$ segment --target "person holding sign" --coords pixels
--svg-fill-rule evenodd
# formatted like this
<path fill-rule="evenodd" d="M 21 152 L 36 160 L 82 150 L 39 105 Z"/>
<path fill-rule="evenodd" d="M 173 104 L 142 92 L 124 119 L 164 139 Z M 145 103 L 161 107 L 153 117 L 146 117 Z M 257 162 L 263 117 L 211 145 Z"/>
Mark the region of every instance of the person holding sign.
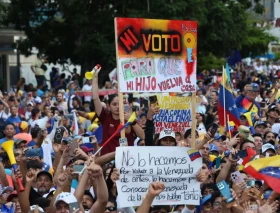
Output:
<path fill-rule="evenodd" d="M 99 97 L 98 78 L 98 74 L 102 67 L 97 68 L 96 66 L 96 71 L 92 79 L 92 87 L 93 99 L 95 107 L 95 111 L 98 118 L 103 127 L 103 135 L 102 139 L 103 143 L 108 139 L 116 132 L 118 127 L 120 123 L 119 103 L 119 99 L 117 94 L 109 96 L 108 105 L 109 103 L 110 112 L 106 111 L 103 107 Z M 140 138 L 146 138 L 143 129 L 138 125 L 135 120 L 125 131 L 129 147 L 134 145 L 134 135 Z M 102 155 L 112 152 L 119 146 L 119 140 L 120 134 L 117 134 L 117 136 L 113 138 L 111 142 L 105 146 L 103 148 L 101 152 Z M 125 122 L 131 116 L 127 113 L 124 113 L 125 118 Z"/>

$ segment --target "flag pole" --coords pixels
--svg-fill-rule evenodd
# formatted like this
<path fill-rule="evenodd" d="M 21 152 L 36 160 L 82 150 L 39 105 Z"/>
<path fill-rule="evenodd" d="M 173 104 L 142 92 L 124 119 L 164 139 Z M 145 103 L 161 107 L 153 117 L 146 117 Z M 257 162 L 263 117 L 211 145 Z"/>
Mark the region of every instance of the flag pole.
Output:
<path fill-rule="evenodd" d="M 226 122 L 227 124 L 226 120 L 227 122 L 226 117 L 226 109 L 225 105 L 226 107 L 225 100 L 225 85 L 226 87 L 225 80 L 225 69 L 223 65 L 222 82 L 223 80 L 223 95 L 224 93 L 223 98 L 223 104 L 224 108 L 223 106 L 224 110 L 224 126 L 226 129 Z"/>
<path fill-rule="evenodd" d="M 228 129 L 230 139 L 231 141 L 231 135 L 230 126 L 229 115 L 227 115 L 227 119 Z"/>

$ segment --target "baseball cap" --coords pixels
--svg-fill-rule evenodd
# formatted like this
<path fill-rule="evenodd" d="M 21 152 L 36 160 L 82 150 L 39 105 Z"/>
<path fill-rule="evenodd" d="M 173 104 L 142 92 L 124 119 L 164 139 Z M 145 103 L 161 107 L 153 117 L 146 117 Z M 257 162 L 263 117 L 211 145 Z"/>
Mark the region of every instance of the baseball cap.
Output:
<path fill-rule="evenodd" d="M 139 119 L 140 118 L 144 116 L 147 117 L 147 114 L 145 113 L 143 113 L 139 115 Z"/>
<path fill-rule="evenodd" d="M 26 151 L 25 156 L 28 157 L 38 157 L 43 158 L 43 150 L 40 148 L 36 148 L 34 149 L 30 149 Z"/>
<path fill-rule="evenodd" d="M 17 191 L 13 191 L 7 198 L 7 202 L 11 202 L 14 197 L 18 197 L 18 195 Z"/>
<path fill-rule="evenodd" d="M 161 140 L 161 139 L 169 136 L 170 137 L 174 138 L 175 140 L 175 132 L 170 129 L 165 129 L 161 131 L 159 136 L 159 140 Z"/>
<path fill-rule="evenodd" d="M 90 125 L 87 130 L 90 132 L 94 129 L 98 128 L 100 126 L 98 124 L 94 123 Z"/>
<path fill-rule="evenodd" d="M 42 171 L 38 173 L 37 176 L 37 180 L 40 176 L 44 175 L 48 176 L 50 179 L 52 183 L 53 179 L 53 176 L 48 172 L 46 171 Z"/>
<path fill-rule="evenodd" d="M 213 195 L 209 194 L 208 195 L 202 198 L 201 205 L 202 207 L 206 202 L 210 201 L 210 200 L 212 196 Z"/>
<path fill-rule="evenodd" d="M 81 149 L 86 153 L 91 152 L 95 149 L 94 148 L 90 148 L 86 146 L 81 146 Z"/>
<path fill-rule="evenodd" d="M 214 139 L 215 140 L 219 140 L 221 137 L 223 141 L 226 140 L 226 136 L 224 135 L 222 135 L 218 133 L 216 133 Z"/>
<path fill-rule="evenodd" d="M 275 154 L 276 152 L 275 147 L 271 144 L 269 143 L 267 143 L 263 145 L 262 148 L 262 153 L 263 153 L 269 150 L 273 150 Z"/>
<path fill-rule="evenodd" d="M 218 147 L 216 145 L 212 144 L 210 144 L 209 147 L 209 152 L 213 152 L 214 151 L 219 152 L 218 149 Z"/>
<path fill-rule="evenodd" d="M 33 102 L 29 101 L 28 103 L 27 101 L 27 107 L 29 105 L 34 106 Z"/>
<path fill-rule="evenodd" d="M 247 88 L 247 91 L 259 92 L 259 85 L 255 83 L 251 83 Z"/>
<path fill-rule="evenodd" d="M 21 143 L 25 143 L 26 145 L 27 141 L 23 139 L 15 139 L 14 141 L 14 145 L 17 146 Z"/>
<path fill-rule="evenodd" d="M 19 123 L 19 128 L 22 130 L 26 130 L 28 127 L 28 123 L 24 121 L 23 121 Z"/>
<path fill-rule="evenodd" d="M 278 108 L 275 103 L 273 103 L 269 105 L 268 108 L 268 112 L 276 110 L 280 111 L 278 109 Z"/>
<path fill-rule="evenodd" d="M 9 191 L 15 191 L 13 190 L 15 189 L 10 186 L 5 186 L 7 187 L 3 187 L 0 191 L 0 197 L 4 192 Z"/>
<path fill-rule="evenodd" d="M 262 122 L 264 121 L 257 121 L 254 123 L 254 127 L 260 126 L 263 125 L 266 129 L 267 127 L 266 123 Z"/>
<path fill-rule="evenodd" d="M 54 208 L 60 200 L 61 201 L 62 201 L 68 204 L 69 204 L 77 202 L 77 201 L 76 197 L 72 194 L 68 192 L 63 192 L 59 194 L 58 195 L 54 203 Z"/>

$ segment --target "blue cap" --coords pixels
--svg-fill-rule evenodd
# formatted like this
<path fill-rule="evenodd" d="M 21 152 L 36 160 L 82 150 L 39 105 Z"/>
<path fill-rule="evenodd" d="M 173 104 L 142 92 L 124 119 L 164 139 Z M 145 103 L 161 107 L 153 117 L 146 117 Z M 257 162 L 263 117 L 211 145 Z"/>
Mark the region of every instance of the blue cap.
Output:
<path fill-rule="evenodd" d="M 226 140 L 226 136 L 224 135 L 222 135 L 218 133 L 216 133 L 214 139 L 215 140 L 219 140 L 221 138 L 224 140 Z"/>
<path fill-rule="evenodd" d="M 211 152 L 215 151 L 219 152 L 218 149 L 218 147 L 216 145 L 212 144 L 210 144 L 209 147 L 209 152 Z"/>
<path fill-rule="evenodd" d="M 202 198 L 201 205 L 202 206 L 211 199 L 212 195 L 210 194 L 208 194 L 208 195 Z"/>
<path fill-rule="evenodd" d="M 25 156 L 28 157 L 38 157 L 43 158 L 43 150 L 40 148 L 37 148 L 33 149 L 27 150 Z"/>

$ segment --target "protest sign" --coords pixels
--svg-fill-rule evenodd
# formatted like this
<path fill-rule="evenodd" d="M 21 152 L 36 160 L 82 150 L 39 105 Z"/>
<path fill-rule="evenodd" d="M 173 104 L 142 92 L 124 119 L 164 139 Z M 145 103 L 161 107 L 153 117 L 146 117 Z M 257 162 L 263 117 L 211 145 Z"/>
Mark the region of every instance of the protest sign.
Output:
<path fill-rule="evenodd" d="M 160 20 L 133 18 L 115 18 L 115 26 L 116 48 L 119 86 L 120 92 L 194 92 L 196 89 L 196 73 L 197 51 L 197 22 L 192 21 L 174 20 Z"/>
<path fill-rule="evenodd" d="M 187 128 L 191 127 L 191 123 L 193 115 L 192 116 L 191 109 L 191 105 L 192 97 L 190 96 L 186 97 L 168 96 L 163 96 L 157 95 L 158 103 L 160 107 L 160 110 L 159 114 L 154 115 L 154 121 L 156 133 L 160 133 L 163 129 L 167 129 L 165 128 L 171 129 L 175 132 L 184 132 Z M 196 97 L 196 102 L 199 103 L 200 99 L 200 98 Z"/>
<path fill-rule="evenodd" d="M 152 182 L 159 181 L 164 182 L 165 186 L 165 190 L 154 199 L 153 205 L 175 205 L 182 204 L 199 205 L 200 201 L 200 183 L 196 181 L 195 174 L 198 172 L 202 165 L 202 159 L 200 154 L 197 150 L 184 147 L 118 147 L 116 150 L 116 156 L 115 160 L 116 166 L 119 170 L 120 174 L 120 178 L 117 182 L 117 186 L 120 208 L 126 207 L 137 206 L 141 205 L 144 198 L 148 191 L 149 184 Z"/>

